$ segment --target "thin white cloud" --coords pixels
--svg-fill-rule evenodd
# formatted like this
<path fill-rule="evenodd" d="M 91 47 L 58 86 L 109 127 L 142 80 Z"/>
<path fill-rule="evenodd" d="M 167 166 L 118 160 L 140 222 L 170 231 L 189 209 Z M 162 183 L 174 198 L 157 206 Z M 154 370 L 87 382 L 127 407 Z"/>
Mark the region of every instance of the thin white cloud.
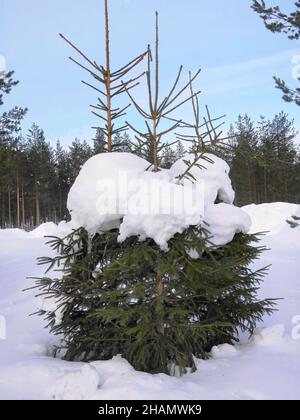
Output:
<path fill-rule="evenodd" d="M 222 93 L 234 90 L 235 91 L 264 84 L 266 80 L 270 80 L 272 76 L 278 73 L 275 69 L 283 66 L 290 67 L 292 73 L 292 57 L 299 53 L 299 49 L 290 49 L 277 54 L 255 59 L 218 67 L 204 68 L 203 67 L 201 80 L 204 93 L 211 94 Z"/>

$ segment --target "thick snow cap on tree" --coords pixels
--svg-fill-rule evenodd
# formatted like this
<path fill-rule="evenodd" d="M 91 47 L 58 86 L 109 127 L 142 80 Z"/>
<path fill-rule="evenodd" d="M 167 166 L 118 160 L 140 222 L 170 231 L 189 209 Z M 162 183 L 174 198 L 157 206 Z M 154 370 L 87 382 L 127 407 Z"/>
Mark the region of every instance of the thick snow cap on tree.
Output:
<path fill-rule="evenodd" d="M 68 208 L 72 217 L 72 226 L 83 226 L 92 234 L 118 227 L 120 232 L 119 238 L 120 242 L 133 235 L 139 236 L 143 240 L 150 237 L 164 250 L 168 250 L 168 242 L 176 233 L 180 233 L 192 225 L 199 225 L 204 221 L 210 225 L 206 228 L 211 232 L 211 242 L 218 246 L 223 245 L 231 241 L 237 232 L 247 232 L 251 224 L 249 216 L 240 209 L 232 205 L 234 198 L 234 194 L 229 176 L 229 166 L 221 159 L 211 154 L 205 155 L 209 160 L 201 158 L 197 163 L 205 168 L 193 166 L 190 171 L 195 180 L 182 179 L 179 183 L 178 177 L 186 171 L 187 165 L 184 161 L 194 161 L 194 155 L 189 155 L 175 163 L 170 170 L 162 170 L 158 172 L 151 171 L 149 162 L 130 153 L 115 153 L 96 154 L 84 164 L 68 195 Z M 217 198 L 225 203 L 214 204 Z M 185 198 L 193 196 L 193 202 Z M 113 205 L 109 207 L 108 202 Z"/>

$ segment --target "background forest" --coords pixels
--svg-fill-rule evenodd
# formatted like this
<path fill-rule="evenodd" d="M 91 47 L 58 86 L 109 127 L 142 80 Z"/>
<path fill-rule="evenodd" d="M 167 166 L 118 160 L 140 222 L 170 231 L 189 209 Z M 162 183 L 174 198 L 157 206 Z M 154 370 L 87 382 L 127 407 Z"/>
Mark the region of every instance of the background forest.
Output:
<path fill-rule="evenodd" d="M 0 115 L 0 227 L 21 227 L 29 229 L 47 221 L 58 222 L 69 217 L 66 205 L 68 192 L 85 161 L 95 154 L 103 152 L 105 145 L 104 135 L 99 128 L 93 140 L 75 138 L 70 147 L 64 148 L 58 139 L 55 148 L 47 139 L 42 128 L 34 123 L 26 134 L 22 130 L 22 121 L 26 117 L 27 109 L 16 107 Z M 240 115 L 229 131 L 228 147 L 212 151 L 227 161 L 231 168 L 231 177 L 236 194 L 236 204 L 240 206 L 252 203 L 276 202 L 280 201 L 298 203 L 300 199 L 299 181 L 300 177 L 300 155 L 299 144 L 295 141 L 297 133 L 293 122 L 285 112 L 280 112 L 271 120 L 261 117 L 259 121 L 255 121 L 248 115 Z M 166 147 L 160 155 L 160 167 L 169 168 L 175 161 L 184 155 L 187 145 L 179 141 L 176 145 Z M 114 151 L 125 151 L 139 154 L 139 149 L 135 147 L 128 133 L 118 133 L 113 139 Z M 0 104 L 3 104 L 4 95 L 9 93 L 15 84 L 12 72 L 6 75 L 1 85 Z"/>

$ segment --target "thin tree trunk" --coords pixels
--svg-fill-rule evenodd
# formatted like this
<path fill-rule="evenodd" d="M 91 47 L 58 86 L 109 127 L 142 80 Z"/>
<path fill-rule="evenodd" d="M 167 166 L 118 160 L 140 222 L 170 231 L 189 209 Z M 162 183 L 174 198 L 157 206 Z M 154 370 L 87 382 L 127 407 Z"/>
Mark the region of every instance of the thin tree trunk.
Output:
<path fill-rule="evenodd" d="M 19 229 L 20 225 L 20 188 L 19 175 L 19 171 L 17 167 L 17 176 L 16 181 L 17 185 L 16 186 L 16 197 L 17 215 L 17 226 Z"/>
<path fill-rule="evenodd" d="M 12 222 L 11 207 L 11 194 L 9 186 L 8 189 L 8 209 L 9 223 L 9 227 L 12 227 Z"/>
<path fill-rule="evenodd" d="M 251 177 L 250 164 L 248 160 L 247 164 L 248 180 L 249 196 L 249 202 L 252 203 L 252 192 L 251 181 Z"/>
<path fill-rule="evenodd" d="M 62 218 L 62 192 L 60 187 L 59 189 L 59 219 L 61 222 Z"/>
<path fill-rule="evenodd" d="M 153 108 L 152 114 L 153 122 L 153 140 L 152 138 L 153 144 L 153 171 L 156 172 L 158 171 L 158 162 L 157 139 L 157 111 L 159 91 L 159 55 L 158 50 L 159 46 L 158 31 L 158 14 L 156 11 L 156 30 L 155 53 L 155 93 L 154 106 L 150 106 Z M 149 71 L 149 79 L 150 77 L 150 69 Z"/>
<path fill-rule="evenodd" d="M 158 329 L 161 335 L 164 335 L 165 331 L 164 321 L 163 306 L 163 291 L 164 293 L 163 281 L 161 277 L 159 275 L 157 278 L 157 284 L 158 304 Z"/>

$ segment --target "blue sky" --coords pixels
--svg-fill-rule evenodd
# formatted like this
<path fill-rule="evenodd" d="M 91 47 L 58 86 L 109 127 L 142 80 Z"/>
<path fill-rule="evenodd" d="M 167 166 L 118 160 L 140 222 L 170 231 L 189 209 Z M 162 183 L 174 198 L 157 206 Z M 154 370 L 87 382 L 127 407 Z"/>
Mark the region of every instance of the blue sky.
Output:
<path fill-rule="evenodd" d="M 239 113 L 247 113 L 254 118 L 264 115 L 271 117 L 283 109 L 295 119 L 296 126 L 300 129 L 300 118 L 299 107 L 282 101 L 280 92 L 274 88 L 273 75 L 279 76 L 294 85 L 292 57 L 300 54 L 300 42 L 288 40 L 284 35 L 275 35 L 266 30 L 261 20 L 250 8 L 251 0 L 110 0 L 111 40 L 112 65 L 117 68 L 144 50 L 147 44 L 153 42 L 155 9 L 160 11 L 161 94 L 172 84 L 179 64 L 184 64 L 183 82 L 188 75 L 188 71 L 203 68 L 196 86 L 203 92 L 200 97 L 201 105 L 207 104 L 214 115 L 227 114 L 226 120 L 228 125 L 236 119 Z M 45 130 L 47 138 L 54 142 L 59 137 L 65 144 L 69 144 L 75 136 L 89 140 L 93 134 L 90 126 L 98 124 L 97 118 L 90 113 L 89 104 L 96 102 L 96 96 L 94 92 L 80 83 L 82 79 L 90 81 L 83 71 L 69 61 L 68 55 L 78 58 L 57 34 L 62 32 L 97 62 L 104 63 L 104 28 L 102 0 L 0 0 L 0 55 L 5 57 L 7 68 L 14 69 L 20 83 L 6 99 L 5 109 L 16 105 L 29 107 L 29 111 L 24 126 L 26 130 L 34 121 Z M 278 4 L 289 11 L 293 7 L 294 0 L 269 0 L 270 4 Z M 140 86 L 135 93 L 142 104 L 146 99 Z M 138 117 L 131 110 L 127 118 L 138 123 Z M 186 107 L 183 112 L 188 119 L 190 110 Z"/>

